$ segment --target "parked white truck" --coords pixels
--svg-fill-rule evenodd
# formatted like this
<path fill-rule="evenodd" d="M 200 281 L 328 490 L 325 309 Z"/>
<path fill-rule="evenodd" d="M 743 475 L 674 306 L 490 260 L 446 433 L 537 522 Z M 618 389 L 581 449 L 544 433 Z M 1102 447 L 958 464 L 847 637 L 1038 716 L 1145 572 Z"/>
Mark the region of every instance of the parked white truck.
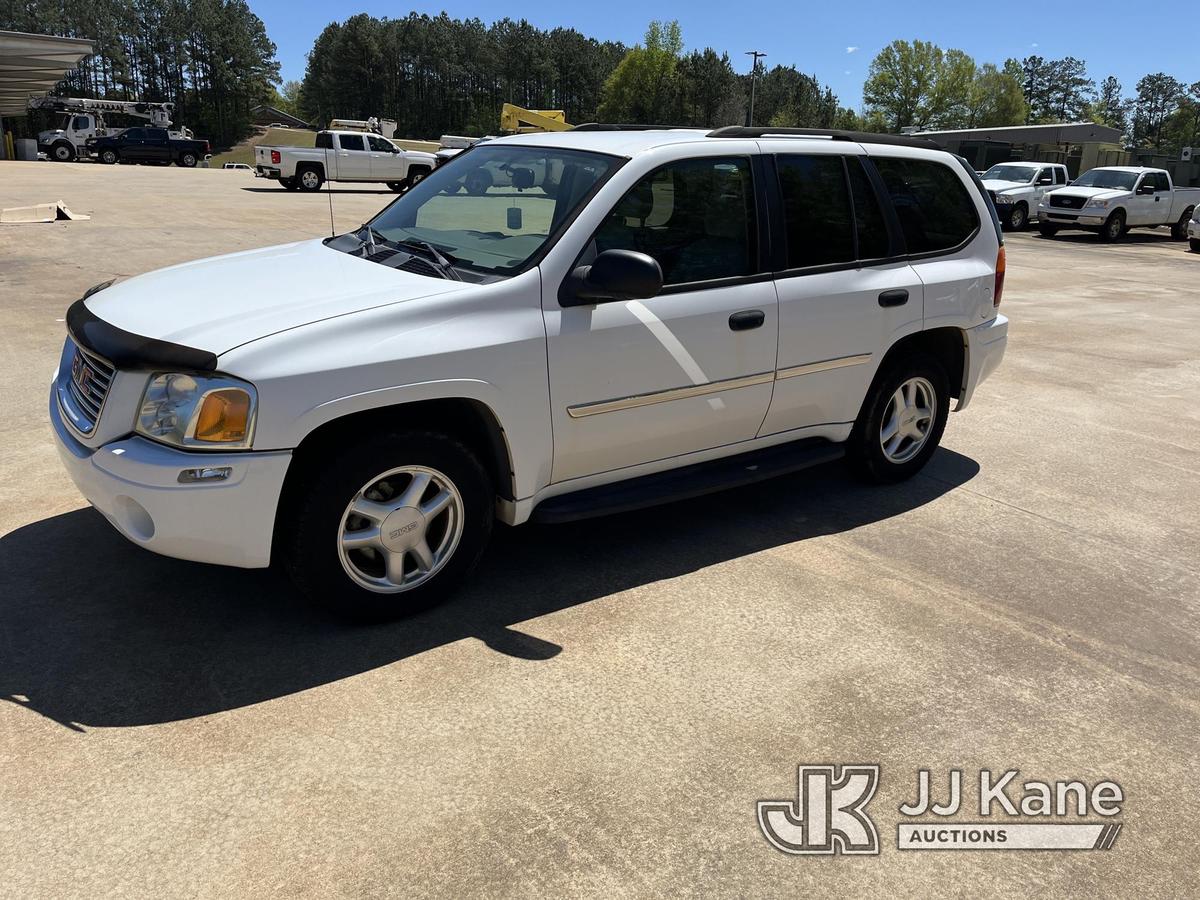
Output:
<path fill-rule="evenodd" d="M 1047 193 L 1038 206 L 1038 228 L 1044 237 L 1053 237 L 1061 228 L 1096 231 L 1103 242 L 1115 241 L 1132 228 L 1170 226 L 1173 238 L 1182 240 L 1188 237 L 1188 222 L 1200 201 L 1200 188 L 1179 188 L 1174 186 L 1170 175 L 1166 170 L 1140 167 L 1103 167 L 1090 170 L 1067 187 Z"/>
<path fill-rule="evenodd" d="M 262 146 L 255 147 L 257 175 L 276 180 L 287 190 L 318 191 L 325 181 L 354 182 L 383 182 L 394 191 L 402 192 L 420 181 L 435 168 L 436 158 L 432 153 L 404 150 L 386 138 L 376 134 L 353 131 L 326 131 L 318 132 L 314 148 Z"/>
<path fill-rule="evenodd" d="M 982 175 L 984 185 L 993 201 L 1000 219 L 1005 227 L 1015 231 L 1023 230 L 1036 214 L 1040 202 L 1045 193 L 1068 184 L 1070 180 L 1066 166 L 1061 164 L 1032 161 L 1012 161 L 994 165 Z"/>
<path fill-rule="evenodd" d="M 1188 234 L 1190 249 L 1194 252 L 1200 253 L 1200 203 L 1193 209 L 1192 218 L 1188 225 Z"/>

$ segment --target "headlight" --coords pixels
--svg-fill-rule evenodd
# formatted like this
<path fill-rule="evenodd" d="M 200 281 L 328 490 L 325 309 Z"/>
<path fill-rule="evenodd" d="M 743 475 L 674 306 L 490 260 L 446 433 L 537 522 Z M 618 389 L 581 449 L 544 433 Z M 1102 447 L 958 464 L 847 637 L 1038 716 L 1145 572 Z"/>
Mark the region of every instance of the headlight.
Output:
<path fill-rule="evenodd" d="M 184 448 L 217 450 L 244 449 L 251 447 L 256 407 L 256 392 L 252 384 L 226 376 L 207 376 L 178 373 L 154 374 L 145 390 L 135 431 L 140 434 L 161 442 Z"/>
<path fill-rule="evenodd" d="M 1090 207 L 1103 209 L 1108 207 L 1111 201 L 1107 200 L 1096 199 L 1092 198 L 1087 202 L 1086 206 Z"/>

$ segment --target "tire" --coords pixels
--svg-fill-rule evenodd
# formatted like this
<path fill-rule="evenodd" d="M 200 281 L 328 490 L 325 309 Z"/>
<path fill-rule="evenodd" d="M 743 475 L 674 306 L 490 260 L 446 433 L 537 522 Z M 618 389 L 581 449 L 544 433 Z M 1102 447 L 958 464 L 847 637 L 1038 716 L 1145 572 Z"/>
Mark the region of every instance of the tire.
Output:
<path fill-rule="evenodd" d="M 1038 230 L 1041 236 L 1045 238 L 1054 238 L 1057 234 L 1059 230 L 1059 227 L 1053 224 L 1043 223 L 1039 223 Z"/>
<path fill-rule="evenodd" d="M 465 181 L 465 187 L 468 194 L 475 196 L 483 195 L 492 186 L 493 182 L 491 175 L 485 170 L 479 169 L 469 174 Z"/>
<path fill-rule="evenodd" d="M 1178 222 L 1172 226 L 1171 235 L 1174 240 L 1182 241 L 1188 238 L 1187 230 L 1192 214 L 1193 210 L 1190 208 L 1185 210 Z"/>
<path fill-rule="evenodd" d="M 493 523 L 494 491 L 487 473 L 477 457 L 455 437 L 433 431 L 399 431 L 372 436 L 311 468 L 294 485 L 280 510 L 280 522 L 287 530 L 277 535 L 287 573 L 304 594 L 342 619 L 376 622 L 402 617 L 444 601 L 473 570 L 488 543 Z M 425 518 L 410 505 L 395 506 L 415 484 L 415 475 L 430 478 L 424 490 L 416 488 L 427 507 L 440 496 L 447 498 L 443 509 Z M 374 530 L 378 536 L 372 540 L 356 535 Z M 366 516 L 351 510 L 356 503 Z"/>
<path fill-rule="evenodd" d="M 306 192 L 314 192 L 319 191 L 324 181 L 323 173 L 317 168 L 313 167 L 308 167 L 299 171 L 296 177 L 297 186 L 299 190 Z"/>
<path fill-rule="evenodd" d="M 106 149 L 101 151 L 99 158 L 103 164 L 112 165 L 117 163 L 121 160 L 119 154 L 114 149 Z"/>
<path fill-rule="evenodd" d="M 184 151 L 178 159 L 177 164 L 182 167 L 189 168 L 194 168 L 197 164 L 197 159 L 196 154 Z"/>
<path fill-rule="evenodd" d="M 1029 223 L 1028 207 L 1025 203 L 1019 202 L 1013 208 L 1009 215 L 1007 224 L 1010 230 L 1019 232 L 1025 230 Z"/>
<path fill-rule="evenodd" d="M 297 181 L 293 178 L 282 178 L 278 180 L 280 185 L 287 190 L 292 191 L 297 190 L 298 186 Z"/>
<path fill-rule="evenodd" d="M 421 166 L 411 168 L 409 176 L 406 182 L 406 190 L 410 189 L 419 183 L 430 174 L 430 169 Z"/>
<path fill-rule="evenodd" d="M 1189 238 L 1189 247 L 1192 252 L 1200 253 L 1200 239 Z"/>
<path fill-rule="evenodd" d="M 1127 232 L 1125 213 L 1120 210 L 1116 210 L 1107 220 L 1098 233 L 1099 241 L 1107 243 L 1115 242 Z"/>
<path fill-rule="evenodd" d="M 936 450 L 945 428 L 949 410 L 949 391 L 947 374 L 935 358 L 923 353 L 916 353 L 887 362 L 873 382 L 848 441 L 847 458 L 852 468 L 864 479 L 876 483 L 893 483 L 907 479 L 919 472 Z M 927 414 L 908 414 L 906 410 L 924 410 Z"/>
<path fill-rule="evenodd" d="M 59 162 L 68 162 L 73 161 L 76 157 L 76 153 L 73 146 L 64 140 L 56 143 L 51 147 L 50 156 L 52 160 Z"/>
<path fill-rule="evenodd" d="M 386 182 L 386 186 L 394 192 L 401 193 L 407 188 L 407 182 Z"/>

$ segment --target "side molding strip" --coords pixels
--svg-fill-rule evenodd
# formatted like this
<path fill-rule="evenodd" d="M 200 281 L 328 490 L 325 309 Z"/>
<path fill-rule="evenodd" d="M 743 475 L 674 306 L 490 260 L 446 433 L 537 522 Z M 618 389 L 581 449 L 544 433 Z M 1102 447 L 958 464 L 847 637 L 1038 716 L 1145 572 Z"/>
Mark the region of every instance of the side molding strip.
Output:
<path fill-rule="evenodd" d="M 811 363 L 779 370 L 776 377 L 780 380 L 810 374 L 846 367 L 865 364 L 871 360 L 872 354 L 859 355 L 843 357 Z"/>
<path fill-rule="evenodd" d="M 578 418 L 622 410 L 632 409 L 671 401 L 698 397 L 773 382 L 775 375 L 771 371 L 752 375 L 739 377 L 645 394 L 610 400 L 592 402 L 568 407 L 567 412 L 573 418 Z"/>

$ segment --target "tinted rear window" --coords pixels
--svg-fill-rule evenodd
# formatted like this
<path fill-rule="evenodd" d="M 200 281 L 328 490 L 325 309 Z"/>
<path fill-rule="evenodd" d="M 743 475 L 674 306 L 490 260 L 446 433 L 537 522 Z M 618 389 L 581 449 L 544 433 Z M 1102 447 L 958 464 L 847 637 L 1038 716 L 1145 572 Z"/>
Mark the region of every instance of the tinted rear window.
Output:
<path fill-rule="evenodd" d="M 854 225 L 842 157 L 821 155 L 787 155 L 778 157 L 778 171 L 783 200 L 787 242 L 787 268 L 795 268 L 854 261 Z"/>
<path fill-rule="evenodd" d="M 924 159 L 876 158 L 873 161 L 889 191 L 905 237 L 909 253 L 935 252 L 952 248 L 966 241 L 979 226 L 975 205 L 966 187 L 954 171 L 944 164 Z"/>
<path fill-rule="evenodd" d="M 319 149 L 332 149 L 332 136 L 328 133 L 318 133 L 315 142 L 315 147 Z"/>
<path fill-rule="evenodd" d="M 361 151 L 365 152 L 366 147 L 362 136 L 358 135 L 343 135 L 339 136 L 340 148 L 344 150 Z"/>

